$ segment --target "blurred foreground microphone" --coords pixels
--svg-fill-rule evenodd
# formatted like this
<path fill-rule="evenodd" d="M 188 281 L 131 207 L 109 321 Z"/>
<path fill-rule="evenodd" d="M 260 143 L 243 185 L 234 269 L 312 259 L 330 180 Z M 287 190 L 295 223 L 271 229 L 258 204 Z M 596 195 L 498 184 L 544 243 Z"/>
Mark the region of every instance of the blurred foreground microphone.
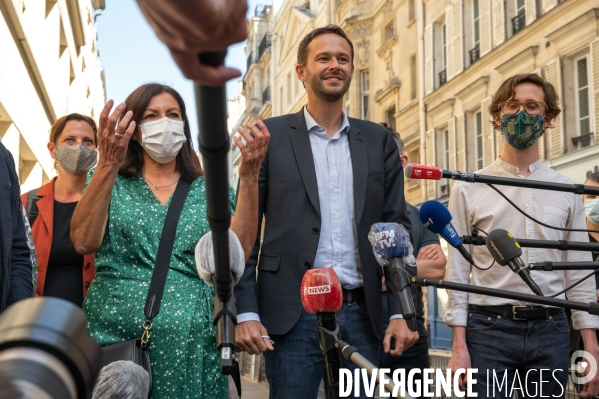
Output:
<path fill-rule="evenodd" d="M 416 313 L 410 287 L 410 280 L 404 264 L 404 258 L 409 257 L 413 259 L 412 250 L 408 234 L 404 227 L 396 223 L 377 223 L 372 225 L 368 238 L 371 243 L 375 257 L 381 266 L 390 266 L 392 283 L 400 304 L 402 315 L 411 331 L 417 331 L 416 318 Z"/>
<path fill-rule="evenodd" d="M 424 226 L 434 233 L 441 235 L 452 247 L 456 248 L 465 259 L 471 264 L 475 264 L 471 256 L 463 246 L 462 241 L 453 225 L 451 223 L 452 217 L 449 211 L 444 205 L 437 201 L 433 200 L 430 200 L 421 205 L 419 212 L 420 219 Z"/>
<path fill-rule="evenodd" d="M 308 270 L 303 277 L 301 285 L 301 298 L 304 309 L 309 313 L 317 315 L 319 327 L 334 333 L 337 328 L 335 313 L 341 308 L 342 302 L 342 289 L 338 277 L 333 269 L 328 267 Z M 340 354 L 335 347 L 335 342 L 332 336 L 323 332 L 319 328 L 319 337 L 321 350 L 325 357 L 325 362 L 328 384 L 335 394 L 335 398 L 339 398 L 339 372 L 341 365 L 341 359 Z"/>
<path fill-rule="evenodd" d="M 514 273 L 518 274 L 536 295 L 544 296 L 542 291 L 532 279 L 529 270 L 520 258 L 522 251 L 519 244 L 515 239 L 512 234 L 505 230 L 501 229 L 497 229 L 490 232 L 486 239 L 486 246 L 496 262 L 503 266 L 508 266 Z"/>
<path fill-rule="evenodd" d="M 211 231 L 201 237 L 195 249 L 195 258 L 197 270 L 200 276 L 208 285 L 213 286 L 213 277 L 216 266 L 214 256 L 212 232 Z M 233 276 L 233 283 L 235 286 L 243 274 L 245 267 L 245 259 L 243 247 L 235 233 L 229 229 L 229 251 L 231 272 Z"/>
<path fill-rule="evenodd" d="M 21 393 L 13 398 L 26 399 L 86 399 L 91 398 L 92 391 L 101 368 L 101 346 L 87 334 L 85 317 L 81 309 L 69 302 L 61 299 L 48 297 L 37 297 L 23 300 L 7 308 L 0 317 L 0 396 L 1 397 L 12 389 Z M 5 387 L 6 381 L 13 386 Z"/>

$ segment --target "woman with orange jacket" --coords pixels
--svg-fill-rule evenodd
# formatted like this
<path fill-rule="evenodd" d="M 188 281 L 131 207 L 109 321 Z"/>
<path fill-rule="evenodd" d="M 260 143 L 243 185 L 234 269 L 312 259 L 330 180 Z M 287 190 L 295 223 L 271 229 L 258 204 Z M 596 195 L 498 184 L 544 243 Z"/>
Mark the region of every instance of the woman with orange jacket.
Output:
<path fill-rule="evenodd" d="M 48 183 L 20 196 L 30 221 L 37 255 L 38 269 L 36 295 L 59 297 L 81 306 L 87 290 L 95 276 L 94 255 L 81 255 L 77 253 L 70 239 L 70 226 L 72 216 L 86 184 L 87 173 L 97 162 L 97 130 L 95 122 L 89 117 L 76 113 L 72 113 L 57 120 L 51 127 L 48 149 L 55 162 L 57 176 Z"/>

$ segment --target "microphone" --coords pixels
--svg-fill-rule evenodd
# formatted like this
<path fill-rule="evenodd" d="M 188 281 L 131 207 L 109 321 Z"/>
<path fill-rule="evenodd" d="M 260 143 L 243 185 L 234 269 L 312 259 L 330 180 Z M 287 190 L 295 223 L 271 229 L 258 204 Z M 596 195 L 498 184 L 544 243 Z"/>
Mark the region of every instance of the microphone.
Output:
<path fill-rule="evenodd" d="M 325 365 L 328 384 L 334 392 L 335 398 L 339 398 L 339 372 L 341 365 L 341 357 L 335 346 L 335 341 L 334 336 L 338 337 L 338 328 L 335 318 L 335 313 L 340 310 L 342 303 L 342 289 L 338 278 L 333 268 L 326 267 L 308 270 L 303 277 L 301 284 L 301 298 L 304 309 L 309 313 L 317 315 L 319 328 L 319 339 L 322 353 L 325 357 Z M 322 331 L 323 329 L 328 331 L 329 333 Z"/>
<path fill-rule="evenodd" d="M 208 285 L 213 286 L 213 280 L 216 270 L 216 264 L 214 256 L 212 231 L 209 232 L 202 236 L 195 248 L 195 260 L 197 270 L 200 276 Z M 245 256 L 243 248 L 238 238 L 234 232 L 229 229 L 229 252 L 231 272 L 234 280 L 232 285 L 236 285 L 242 276 L 245 268 Z"/>
<path fill-rule="evenodd" d="M 419 217 L 424 226 L 434 233 L 438 234 L 446 240 L 448 244 L 457 249 L 464 258 L 471 264 L 475 264 L 475 263 L 471 256 L 465 248 L 455 228 L 451 223 L 452 216 L 447 208 L 439 202 L 434 200 L 429 200 L 422 204 L 419 210 Z"/>
<path fill-rule="evenodd" d="M 554 191 L 567 192 L 581 194 L 599 195 L 599 187 L 577 184 L 570 184 L 530 180 L 525 179 L 509 178 L 483 175 L 461 172 L 453 170 L 445 170 L 441 168 L 430 166 L 415 164 L 408 164 L 405 168 L 405 176 L 412 179 L 423 179 L 438 180 L 445 178 L 473 183 L 480 183 L 502 185 Z"/>
<path fill-rule="evenodd" d="M 371 243 L 375 257 L 380 265 L 384 267 L 390 265 L 391 275 L 391 281 L 398 299 L 403 317 L 411 331 L 417 331 L 416 318 L 416 313 L 410 287 L 410 280 L 404 264 L 404 258 L 415 263 L 412 253 L 413 252 L 408 234 L 404 227 L 396 223 L 377 223 L 372 225 L 368 238 Z"/>
<path fill-rule="evenodd" d="M 501 229 L 497 229 L 490 232 L 487 237 L 486 246 L 496 262 L 503 266 L 508 266 L 514 273 L 518 274 L 536 295 L 544 296 L 542 291 L 532 279 L 529 270 L 521 259 L 522 251 L 519 244 L 515 239 L 512 234 L 505 230 Z"/>

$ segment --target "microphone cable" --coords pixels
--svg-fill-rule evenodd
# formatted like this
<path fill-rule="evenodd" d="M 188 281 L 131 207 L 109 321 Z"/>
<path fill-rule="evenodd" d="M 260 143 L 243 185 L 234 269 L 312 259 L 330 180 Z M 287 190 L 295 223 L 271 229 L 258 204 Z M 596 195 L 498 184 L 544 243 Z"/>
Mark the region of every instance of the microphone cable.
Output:
<path fill-rule="evenodd" d="M 473 263 L 472 265 L 479 270 L 484 271 L 488 270 L 493 267 L 496 262 L 494 258 L 493 261 L 489 267 L 483 268 Z M 473 227 L 472 232 L 472 236 L 474 237 L 478 236 L 478 231 L 480 231 L 484 233 L 484 234 L 488 236 L 488 233 L 481 229 L 476 227 Z M 472 254 L 473 252 L 473 244 L 469 244 L 470 253 Z"/>
<path fill-rule="evenodd" d="M 503 193 L 493 185 L 487 183 L 487 185 L 501 195 L 506 201 L 527 218 L 545 227 L 556 230 L 574 232 L 588 232 L 586 233 L 592 232 L 599 233 L 599 230 L 576 229 L 562 228 L 549 225 L 542 222 L 529 215 L 521 209 Z"/>
<path fill-rule="evenodd" d="M 596 269 L 596 270 L 592 272 L 586 276 L 582 278 L 581 279 L 570 286 L 559 292 L 555 294 L 550 296 L 551 297 L 556 297 L 564 293 L 580 284 L 584 281 L 591 277 L 599 272 L 599 269 Z"/>

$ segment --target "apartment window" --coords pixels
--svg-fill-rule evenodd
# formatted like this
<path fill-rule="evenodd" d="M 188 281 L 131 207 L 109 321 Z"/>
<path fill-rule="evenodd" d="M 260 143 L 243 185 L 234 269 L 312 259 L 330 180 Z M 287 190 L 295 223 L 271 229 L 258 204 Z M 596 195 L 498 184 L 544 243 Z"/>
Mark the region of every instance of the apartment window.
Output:
<path fill-rule="evenodd" d="M 396 109 L 394 105 L 393 107 L 386 111 L 386 121 L 388 125 L 392 126 L 395 131 L 396 128 L 396 121 L 395 117 Z"/>
<path fill-rule="evenodd" d="M 475 152 L 476 160 L 475 159 L 477 171 L 484 167 L 483 148 L 483 143 L 482 120 L 482 112 L 480 111 L 475 113 L 474 122 L 475 133 L 476 141 L 476 147 Z"/>
<path fill-rule="evenodd" d="M 361 119 L 368 120 L 369 118 L 369 70 L 363 70 L 360 74 L 360 83 L 361 105 Z"/>
<path fill-rule="evenodd" d="M 585 56 L 576 60 L 575 65 L 576 70 L 575 73 L 576 101 L 576 110 L 577 130 L 578 134 L 581 138 L 587 138 L 591 133 L 590 108 L 589 86 L 588 69 L 588 57 Z M 590 144 L 590 139 L 586 143 Z M 583 147 L 585 146 L 583 140 Z"/>
<path fill-rule="evenodd" d="M 415 18 L 415 0 L 409 0 L 408 5 L 408 15 L 409 21 L 413 21 Z"/>
<path fill-rule="evenodd" d="M 524 28 L 526 24 L 526 13 L 525 0 L 515 0 L 515 16 L 512 20 L 512 31 L 514 35 Z"/>
<path fill-rule="evenodd" d="M 280 109 L 279 113 L 282 114 L 284 113 L 284 103 L 283 105 L 284 97 L 284 90 L 282 86 L 280 88 L 279 102 L 280 104 Z"/>
<path fill-rule="evenodd" d="M 350 92 L 349 90 L 345 93 L 344 98 L 344 103 L 345 109 L 344 107 L 345 112 L 348 117 L 351 116 L 350 111 Z"/>
<path fill-rule="evenodd" d="M 447 25 L 443 23 L 441 30 L 441 69 L 439 73 L 439 86 L 443 85 L 447 79 L 446 73 L 447 69 Z"/>
<path fill-rule="evenodd" d="M 477 61 L 480 57 L 480 0 L 473 0 L 473 15 L 472 13 L 473 19 L 473 46 L 470 52 L 470 65 Z"/>

